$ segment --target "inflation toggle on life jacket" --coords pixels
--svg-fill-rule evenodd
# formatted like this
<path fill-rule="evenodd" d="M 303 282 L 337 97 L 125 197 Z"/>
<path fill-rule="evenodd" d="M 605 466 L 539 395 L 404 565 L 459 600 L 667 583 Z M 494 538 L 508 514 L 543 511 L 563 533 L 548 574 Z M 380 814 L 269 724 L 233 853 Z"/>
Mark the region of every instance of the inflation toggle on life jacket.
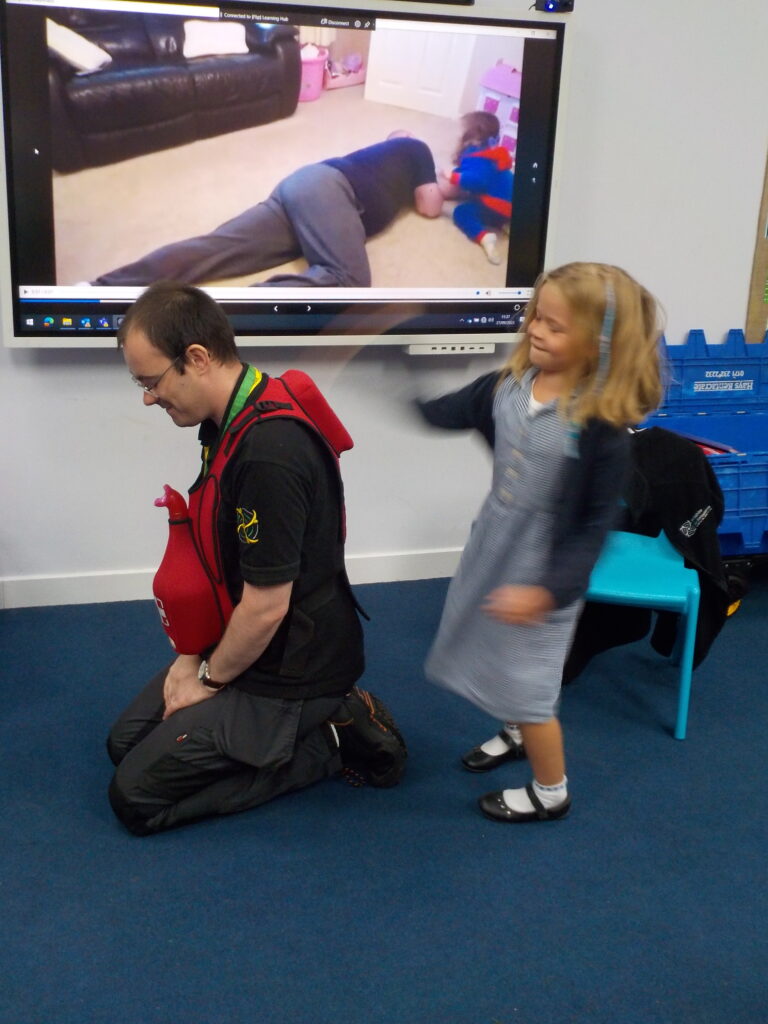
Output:
<path fill-rule="evenodd" d="M 300 370 L 289 370 L 279 377 L 262 376 L 263 385 L 227 428 L 205 476 L 189 493 L 189 505 L 180 493 L 165 484 L 164 495 L 155 501 L 156 506 L 168 508 L 169 535 L 166 550 L 153 582 L 153 593 L 163 627 L 174 649 L 181 654 L 199 654 L 216 644 L 222 636 L 233 610 L 233 604 L 226 585 L 218 537 L 217 520 L 220 501 L 220 483 L 225 467 L 251 426 L 279 417 L 291 418 L 307 424 L 324 442 L 333 457 L 337 472 L 340 453 L 353 447 L 352 439 L 311 378 Z M 345 533 L 343 500 L 340 539 Z"/>

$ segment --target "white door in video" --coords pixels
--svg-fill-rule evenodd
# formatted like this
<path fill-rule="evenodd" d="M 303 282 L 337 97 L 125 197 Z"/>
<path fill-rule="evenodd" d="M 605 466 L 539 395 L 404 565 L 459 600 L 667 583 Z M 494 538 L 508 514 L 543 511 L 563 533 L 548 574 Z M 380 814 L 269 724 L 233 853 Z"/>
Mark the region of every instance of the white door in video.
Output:
<path fill-rule="evenodd" d="M 475 36 L 436 31 L 416 31 L 385 28 L 378 28 L 372 33 L 365 90 L 366 100 L 384 103 L 445 117 L 454 118 L 460 114 L 467 75 L 473 57 Z"/>

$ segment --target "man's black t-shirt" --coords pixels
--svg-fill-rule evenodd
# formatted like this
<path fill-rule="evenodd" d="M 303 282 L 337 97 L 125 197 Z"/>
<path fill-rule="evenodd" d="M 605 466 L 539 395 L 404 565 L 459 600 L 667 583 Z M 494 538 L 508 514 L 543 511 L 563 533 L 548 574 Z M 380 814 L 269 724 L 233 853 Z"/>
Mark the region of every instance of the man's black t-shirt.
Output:
<path fill-rule="evenodd" d="M 350 182 L 362 208 L 361 219 L 368 237 L 377 233 L 389 224 L 401 209 L 414 206 L 414 189 L 422 185 L 437 182 L 434 160 L 428 146 L 422 141 L 407 137 L 397 137 L 353 152 L 343 157 L 330 159 L 323 162 L 340 170 Z"/>
<path fill-rule="evenodd" d="M 341 527 L 343 499 L 333 457 L 310 427 L 284 417 L 251 426 L 224 470 L 221 482 L 221 503 L 218 523 L 222 558 L 229 589 L 235 601 L 239 600 L 243 580 L 257 587 L 293 582 L 291 608 L 263 655 L 233 683 L 240 689 L 266 696 L 305 697 L 348 692 L 364 668 L 362 631 L 355 605 L 346 580 Z"/>

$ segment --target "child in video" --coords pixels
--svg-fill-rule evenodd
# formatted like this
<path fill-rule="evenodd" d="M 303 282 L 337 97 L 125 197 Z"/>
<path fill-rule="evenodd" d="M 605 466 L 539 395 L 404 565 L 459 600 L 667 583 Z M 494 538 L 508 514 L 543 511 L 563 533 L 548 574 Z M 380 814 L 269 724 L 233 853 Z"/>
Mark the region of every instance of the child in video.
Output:
<path fill-rule="evenodd" d="M 454 222 L 469 239 L 479 244 L 492 264 L 499 264 L 503 261 L 498 249 L 498 233 L 508 226 L 511 217 L 513 184 L 512 160 L 509 151 L 499 144 L 500 126 L 497 116 L 484 111 L 474 111 L 461 117 L 462 133 L 454 159 L 455 167 L 449 174 L 443 172 L 439 183 L 444 199 L 459 198 L 453 213 Z"/>
<path fill-rule="evenodd" d="M 523 338 L 504 367 L 482 377 L 457 392 L 418 405 L 430 424 L 449 429 L 478 428 L 493 449 L 492 487 L 476 519 L 449 589 L 438 633 L 425 666 L 429 679 L 463 696 L 504 723 L 500 734 L 465 755 L 462 762 L 469 771 L 481 772 L 527 756 L 533 773 L 529 785 L 490 793 L 480 799 L 481 812 L 495 821 L 517 823 L 564 818 L 570 807 L 562 734 L 557 714 L 563 665 L 594 563 L 617 513 L 629 457 L 629 426 L 642 421 L 661 401 L 658 306 L 652 296 L 623 270 L 603 264 L 573 263 L 540 276 L 522 328 Z"/>

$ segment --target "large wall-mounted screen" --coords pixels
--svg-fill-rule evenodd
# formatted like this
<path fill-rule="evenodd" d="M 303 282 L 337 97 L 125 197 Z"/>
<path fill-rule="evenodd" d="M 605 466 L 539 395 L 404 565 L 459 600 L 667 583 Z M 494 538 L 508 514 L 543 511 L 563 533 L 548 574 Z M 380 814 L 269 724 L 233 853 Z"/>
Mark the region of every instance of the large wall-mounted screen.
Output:
<path fill-rule="evenodd" d="M 536 276 L 543 269 L 555 145 L 564 31 L 557 21 L 484 19 L 469 10 L 447 17 L 396 10 L 352 10 L 310 5 L 145 3 L 134 0 L 8 0 L 1 15 L 8 249 L 0 296 L 7 344 L 92 346 L 110 342 L 128 305 L 153 279 L 170 278 L 199 284 L 224 305 L 239 338 L 258 344 L 340 343 L 354 336 L 361 343 L 484 338 L 514 332 Z"/>

